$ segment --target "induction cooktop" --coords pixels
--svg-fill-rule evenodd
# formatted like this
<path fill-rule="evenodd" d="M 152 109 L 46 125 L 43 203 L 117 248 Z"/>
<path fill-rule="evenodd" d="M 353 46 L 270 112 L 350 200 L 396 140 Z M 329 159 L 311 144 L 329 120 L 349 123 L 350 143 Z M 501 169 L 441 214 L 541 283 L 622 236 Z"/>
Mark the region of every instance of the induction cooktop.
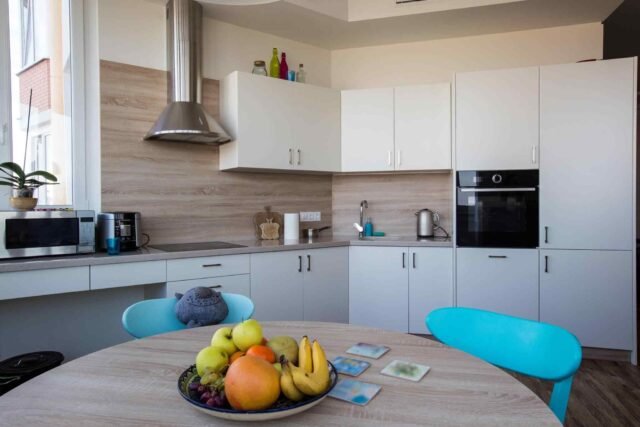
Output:
<path fill-rule="evenodd" d="M 212 242 L 200 242 L 190 243 L 168 244 L 152 245 L 151 247 L 155 249 L 167 252 L 198 251 L 201 250 L 229 249 L 230 248 L 242 248 L 247 246 L 242 245 L 229 243 L 225 242 L 214 241 Z"/>

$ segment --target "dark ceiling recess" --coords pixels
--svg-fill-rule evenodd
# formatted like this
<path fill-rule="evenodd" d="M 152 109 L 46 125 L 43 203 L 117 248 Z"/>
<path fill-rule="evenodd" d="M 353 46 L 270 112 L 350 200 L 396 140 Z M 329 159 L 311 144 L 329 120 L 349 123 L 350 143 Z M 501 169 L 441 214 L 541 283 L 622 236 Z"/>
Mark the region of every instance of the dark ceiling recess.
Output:
<path fill-rule="evenodd" d="M 625 57 L 640 56 L 640 0 L 625 0 L 604 22 L 604 40 L 603 53 L 604 59 L 620 58 Z"/>

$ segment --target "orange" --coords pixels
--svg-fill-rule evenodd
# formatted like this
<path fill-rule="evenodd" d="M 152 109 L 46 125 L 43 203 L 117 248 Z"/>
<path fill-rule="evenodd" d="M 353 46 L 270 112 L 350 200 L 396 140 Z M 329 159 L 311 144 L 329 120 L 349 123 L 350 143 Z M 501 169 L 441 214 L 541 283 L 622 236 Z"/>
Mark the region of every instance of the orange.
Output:
<path fill-rule="evenodd" d="M 245 355 L 245 352 L 239 351 L 237 351 L 232 354 L 229 359 L 229 364 L 231 364 L 239 358 Z"/>
<path fill-rule="evenodd" d="M 229 367 L 224 382 L 225 392 L 230 405 L 237 410 L 263 410 L 272 406 L 277 400 L 280 394 L 280 375 L 273 365 L 263 359 L 256 357 L 247 355 L 239 358 Z"/>
<path fill-rule="evenodd" d="M 273 350 L 269 347 L 264 345 L 254 345 L 247 350 L 246 354 L 252 356 L 261 358 L 270 363 L 276 363 L 276 355 Z"/>

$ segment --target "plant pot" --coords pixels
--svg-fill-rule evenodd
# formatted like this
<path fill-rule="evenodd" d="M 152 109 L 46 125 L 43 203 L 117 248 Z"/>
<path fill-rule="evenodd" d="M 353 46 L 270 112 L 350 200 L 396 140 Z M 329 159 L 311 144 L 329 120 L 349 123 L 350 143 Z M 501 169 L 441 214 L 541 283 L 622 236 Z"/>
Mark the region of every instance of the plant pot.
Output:
<path fill-rule="evenodd" d="M 10 200 L 11 205 L 14 209 L 22 211 L 26 211 L 33 210 L 36 206 L 39 198 L 29 197 L 11 197 Z"/>

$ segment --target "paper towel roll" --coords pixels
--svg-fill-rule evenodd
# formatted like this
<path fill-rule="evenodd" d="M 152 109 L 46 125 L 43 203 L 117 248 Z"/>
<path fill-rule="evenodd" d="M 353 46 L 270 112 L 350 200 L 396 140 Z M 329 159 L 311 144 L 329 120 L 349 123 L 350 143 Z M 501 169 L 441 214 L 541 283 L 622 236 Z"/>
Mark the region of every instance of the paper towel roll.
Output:
<path fill-rule="evenodd" d="M 298 240 L 300 237 L 300 228 L 299 230 L 300 217 L 299 213 L 284 213 L 284 240 Z"/>

